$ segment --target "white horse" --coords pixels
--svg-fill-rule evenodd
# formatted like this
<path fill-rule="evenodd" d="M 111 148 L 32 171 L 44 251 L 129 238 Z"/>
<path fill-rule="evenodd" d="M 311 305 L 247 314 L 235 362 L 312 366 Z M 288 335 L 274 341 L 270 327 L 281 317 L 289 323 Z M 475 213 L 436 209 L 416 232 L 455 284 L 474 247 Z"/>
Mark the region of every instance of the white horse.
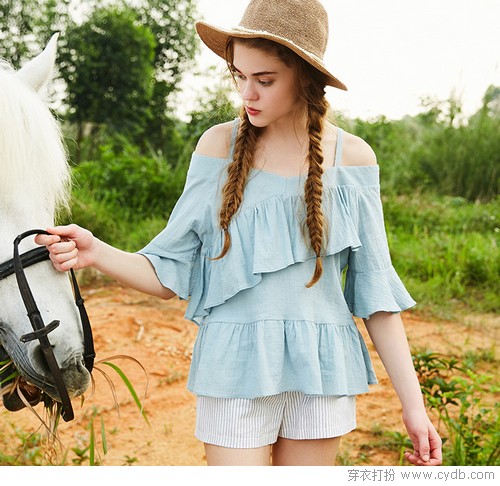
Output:
<path fill-rule="evenodd" d="M 0 65 L 0 264 L 11 259 L 15 237 L 28 230 L 53 226 L 57 211 L 67 205 L 70 192 L 70 172 L 59 126 L 39 93 L 51 78 L 55 61 L 57 34 L 50 41 L 44 51 L 17 72 L 4 63 Z M 70 399 L 83 394 L 90 384 L 91 377 L 83 362 L 83 339 L 82 324 L 74 299 L 68 275 L 55 271 L 50 261 L 44 261 L 25 269 L 25 273 L 44 324 L 57 320 L 61 324 L 47 335 Z M 27 402 L 35 404 L 42 398 L 47 403 L 61 402 L 61 394 L 37 339 L 25 343 L 20 341 L 20 337 L 33 331 L 14 275 L 0 280 L 0 362 L 8 357 L 19 374 L 17 391 L 7 391 L 4 366 L 4 407 L 13 411 L 22 408 Z M 20 253 L 36 247 L 32 237 L 21 242 Z"/>

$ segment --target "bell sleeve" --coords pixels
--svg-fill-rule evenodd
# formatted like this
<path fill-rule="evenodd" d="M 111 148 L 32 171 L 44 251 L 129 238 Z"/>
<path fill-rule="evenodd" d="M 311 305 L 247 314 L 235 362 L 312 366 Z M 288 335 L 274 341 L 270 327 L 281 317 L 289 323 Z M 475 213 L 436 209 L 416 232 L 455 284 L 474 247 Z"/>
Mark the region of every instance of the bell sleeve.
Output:
<path fill-rule="evenodd" d="M 344 290 L 344 294 L 348 307 L 354 316 L 367 319 L 376 312 L 383 311 L 396 313 L 416 305 L 414 301 L 406 289 L 392 264 L 386 234 L 379 185 L 361 186 L 356 194 L 353 211 L 353 217 L 361 245 L 358 249 L 350 249 Z"/>
<path fill-rule="evenodd" d="M 151 242 L 138 252 L 147 258 L 153 266 L 162 285 L 171 290 L 182 299 L 187 300 L 191 296 L 194 287 L 198 284 L 201 277 L 199 269 L 200 251 L 202 243 L 199 235 L 203 233 L 203 226 L 207 209 L 207 200 L 209 189 L 209 181 L 195 168 L 197 164 L 196 157 L 191 163 L 186 179 L 185 187 L 171 214 L 165 229 L 158 234 Z"/>

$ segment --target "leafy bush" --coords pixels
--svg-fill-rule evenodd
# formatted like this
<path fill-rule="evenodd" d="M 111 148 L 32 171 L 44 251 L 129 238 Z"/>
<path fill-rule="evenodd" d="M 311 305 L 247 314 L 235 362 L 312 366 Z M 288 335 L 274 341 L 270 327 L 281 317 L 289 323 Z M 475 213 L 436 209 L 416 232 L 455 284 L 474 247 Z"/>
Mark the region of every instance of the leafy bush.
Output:
<path fill-rule="evenodd" d="M 479 375 L 468 369 L 464 369 L 455 358 L 449 359 L 434 353 L 422 352 L 414 356 L 414 363 L 420 382 L 421 387 L 429 407 L 436 412 L 446 432 L 443 450 L 444 454 L 443 463 L 447 466 L 483 466 L 500 465 L 500 404 L 493 400 L 489 403 L 485 403 L 486 396 L 500 391 L 497 385 L 489 385 L 493 377 L 485 375 Z"/>
<path fill-rule="evenodd" d="M 488 201 L 495 197 L 499 194 L 500 139 L 500 116 L 491 117 L 484 110 L 465 125 L 457 127 L 436 124 L 430 129 L 424 132 L 419 147 L 412 153 L 413 179 L 416 186 L 420 186 L 439 194 L 463 197 L 471 201 L 479 200 Z"/>
<path fill-rule="evenodd" d="M 99 147 L 99 156 L 94 160 L 84 162 L 73 168 L 74 182 L 72 212 L 61 223 L 74 222 L 89 229 L 100 239 L 128 251 L 135 251 L 146 245 L 165 225 L 172 209 L 182 192 L 187 172 L 187 164 L 181 160 L 174 168 L 162 157 L 156 154 L 144 155 L 139 148 L 128 143 L 125 139 L 116 138 Z"/>
<path fill-rule="evenodd" d="M 463 117 L 460 100 L 453 97 L 445 101 L 425 100 L 425 112 L 413 117 L 406 117 L 401 120 L 389 120 L 383 116 L 370 120 L 343 120 L 342 125 L 368 142 L 376 152 L 382 175 L 381 185 L 384 194 L 412 194 L 427 193 L 449 196 L 458 196 L 470 201 L 490 201 L 499 195 L 500 139 L 500 87 L 490 86 L 484 95 L 483 105 L 479 111 L 467 119 Z"/>
<path fill-rule="evenodd" d="M 410 157 L 412 148 L 419 139 L 423 129 L 417 121 L 409 117 L 402 120 L 390 120 L 383 116 L 368 120 L 356 119 L 350 122 L 345 120 L 342 124 L 350 131 L 363 139 L 374 149 L 381 172 L 381 188 L 383 194 L 402 194 L 413 193 L 415 189 L 413 182 L 413 170 Z"/>
<path fill-rule="evenodd" d="M 185 182 L 186 172 L 186 167 L 180 165 L 174 168 L 163 159 L 159 157 L 142 155 L 138 148 L 128 144 L 119 147 L 110 143 L 100 147 L 100 155 L 98 160 L 84 162 L 74 169 L 76 198 L 83 192 L 92 194 L 94 200 L 104 203 L 109 207 L 121 212 L 126 208 L 128 218 L 135 220 L 159 214 L 167 215 L 181 194 Z"/>

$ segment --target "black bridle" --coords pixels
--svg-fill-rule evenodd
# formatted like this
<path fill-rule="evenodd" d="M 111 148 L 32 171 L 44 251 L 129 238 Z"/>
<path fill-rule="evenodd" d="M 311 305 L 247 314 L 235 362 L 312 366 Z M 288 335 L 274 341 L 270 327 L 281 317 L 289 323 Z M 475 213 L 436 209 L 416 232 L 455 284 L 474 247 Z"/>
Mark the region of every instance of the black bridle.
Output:
<path fill-rule="evenodd" d="M 38 340 L 48 366 L 52 374 L 61 400 L 62 408 L 61 415 L 65 421 L 73 420 L 74 414 L 70 399 L 64 382 L 61 370 L 54 355 L 52 347 L 47 335 L 60 325 L 60 321 L 55 320 L 45 325 L 30 288 L 25 274 L 24 268 L 49 259 L 49 252 L 44 246 L 19 254 L 19 243 L 28 236 L 39 234 L 50 235 L 45 230 L 35 229 L 24 232 L 15 238 L 14 242 L 13 255 L 12 259 L 0 265 L 0 280 L 15 274 L 17 282 L 33 331 L 20 337 L 20 341 L 26 343 L 34 340 Z M 83 359 L 86 368 L 90 373 L 93 368 L 95 354 L 91 326 L 78 285 L 74 272 L 70 270 L 71 280 L 76 304 L 79 311 L 83 329 L 84 347 Z"/>

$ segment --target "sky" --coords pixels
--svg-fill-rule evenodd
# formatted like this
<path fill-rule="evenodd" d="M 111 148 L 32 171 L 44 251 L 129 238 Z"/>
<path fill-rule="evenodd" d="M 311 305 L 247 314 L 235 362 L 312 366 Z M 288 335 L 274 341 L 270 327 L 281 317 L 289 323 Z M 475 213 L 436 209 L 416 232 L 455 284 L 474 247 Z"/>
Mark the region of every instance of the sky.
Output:
<path fill-rule="evenodd" d="M 398 119 L 406 115 L 415 115 L 423 110 L 421 100 L 428 97 L 438 100 L 447 100 L 451 95 L 460 98 L 465 115 L 473 114 L 479 107 L 486 89 L 490 84 L 500 85 L 500 0 L 322 0 L 330 18 L 330 37 L 324 61 L 331 72 L 348 86 L 347 92 L 332 88 L 327 88 L 327 96 L 333 109 L 351 117 L 367 119 L 383 115 L 391 119 Z M 197 0 L 200 19 L 219 26 L 232 27 L 238 24 L 249 0 Z M 223 67 L 223 62 L 203 45 L 198 61 L 200 70 L 213 65 Z M 188 97 L 202 90 L 203 84 L 199 81 L 189 83 Z"/>

